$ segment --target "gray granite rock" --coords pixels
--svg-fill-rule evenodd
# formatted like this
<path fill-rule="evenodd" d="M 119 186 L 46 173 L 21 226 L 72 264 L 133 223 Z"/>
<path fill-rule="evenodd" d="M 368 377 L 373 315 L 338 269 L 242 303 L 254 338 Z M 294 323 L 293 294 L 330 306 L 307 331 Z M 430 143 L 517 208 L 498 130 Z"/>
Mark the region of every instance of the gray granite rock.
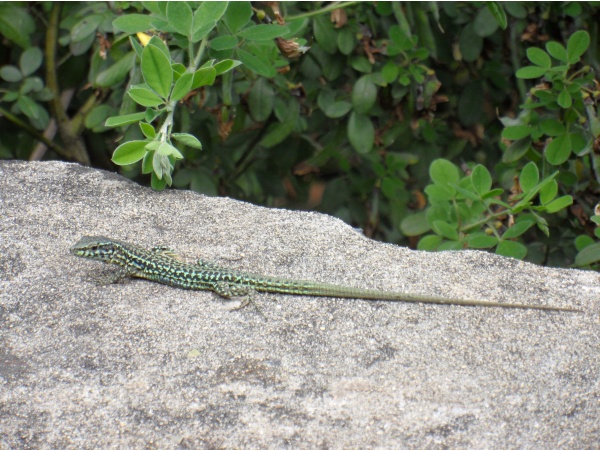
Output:
<path fill-rule="evenodd" d="M 481 252 L 422 253 L 369 240 L 339 220 L 322 214 L 262 208 L 225 198 L 211 198 L 185 191 L 153 192 L 116 175 L 67 163 L 0 162 L 0 448 L 360 448 L 598 448 L 600 437 L 600 276 L 594 272 L 549 269 Z M 269 295 L 257 298 L 266 320 L 251 307 L 232 313 L 235 302 L 223 300 L 210 292 L 185 291 L 141 280 L 98 287 L 91 278 L 111 268 L 70 255 L 68 248 L 84 234 L 105 235 L 147 246 L 169 245 L 190 261 L 200 257 L 231 267 L 276 276 L 315 280 L 371 288 L 498 301 L 513 301 L 583 308 L 584 314 Z"/>

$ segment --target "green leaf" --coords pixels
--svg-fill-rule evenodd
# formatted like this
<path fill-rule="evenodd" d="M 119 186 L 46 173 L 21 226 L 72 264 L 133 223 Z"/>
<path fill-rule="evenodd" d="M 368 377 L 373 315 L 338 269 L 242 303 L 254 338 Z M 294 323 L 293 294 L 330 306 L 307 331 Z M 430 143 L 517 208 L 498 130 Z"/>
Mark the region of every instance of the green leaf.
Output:
<path fill-rule="evenodd" d="M 473 27 L 476 34 L 481 37 L 486 37 L 490 36 L 495 33 L 498 28 L 499 24 L 491 10 L 488 2 L 488 8 L 481 8 L 478 12 L 473 22 Z"/>
<path fill-rule="evenodd" d="M 539 195 L 541 205 L 546 205 L 556 198 L 555 197 L 558 193 L 558 185 L 555 179 L 551 182 L 547 184 L 540 190 Z"/>
<path fill-rule="evenodd" d="M 323 49 L 326 53 L 333 54 L 337 52 L 337 36 L 330 19 L 327 14 L 323 14 L 316 16 L 313 20 L 313 29 L 314 37 L 320 48 Z"/>
<path fill-rule="evenodd" d="M 472 184 L 476 191 L 481 197 L 485 194 L 490 191 L 492 184 L 492 178 L 489 172 L 485 166 L 478 164 L 473 170 L 471 176 L 471 180 Z"/>
<path fill-rule="evenodd" d="M 256 73 L 265 77 L 270 78 L 274 77 L 277 73 L 274 67 L 270 64 L 264 61 L 244 50 L 237 48 L 236 53 L 239 58 L 244 65 L 251 70 Z M 214 66 L 216 68 L 218 64 Z"/>
<path fill-rule="evenodd" d="M 237 36 L 244 39 L 252 41 L 268 41 L 284 35 L 289 32 L 289 28 L 276 24 L 260 24 L 258 25 L 249 27 L 237 33 Z"/>
<path fill-rule="evenodd" d="M 158 176 L 153 172 L 151 176 L 151 186 L 154 191 L 161 191 L 166 187 L 167 183 L 167 179 L 165 178 L 158 178 Z M 153 162 L 154 160 L 154 156 L 152 160 Z"/>
<path fill-rule="evenodd" d="M 144 122 L 139 122 L 139 125 L 141 130 L 145 137 L 149 139 L 153 139 L 156 137 L 156 133 L 154 128 L 151 124 Z"/>
<path fill-rule="evenodd" d="M 371 81 L 370 77 L 365 75 L 359 78 L 354 84 L 352 92 L 352 101 L 354 109 L 357 113 L 364 114 L 368 113 L 374 105 L 377 99 L 377 86 Z"/>
<path fill-rule="evenodd" d="M 154 174 L 160 180 L 162 180 L 165 173 L 169 173 L 171 170 L 171 164 L 167 155 L 162 154 L 155 152 L 153 157 L 152 164 Z"/>
<path fill-rule="evenodd" d="M 203 1 L 194 13 L 192 27 L 192 42 L 196 43 L 206 36 L 215 27 L 217 22 L 223 15 L 227 9 L 228 2 L 218 1 Z"/>
<path fill-rule="evenodd" d="M 425 187 L 424 191 L 428 197 L 430 203 L 452 200 L 456 194 L 455 190 L 449 186 L 445 187 L 437 184 L 431 184 Z"/>
<path fill-rule="evenodd" d="M 213 21 L 208 22 L 203 22 L 202 25 L 196 28 L 194 24 L 192 26 L 195 30 L 192 35 L 191 39 L 192 43 L 196 43 L 201 40 L 205 38 L 216 26 L 217 22 Z M 204 1 L 203 4 L 208 3 L 213 3 L 209 1 Z M 194 19 L 198 16 L 194 15 Z"/>
<path fill-rule="evenodd" d="M 550 57 L 546 52 L 536 47 L 531 47 L 527 49 L 527 56 L 530 61 L 537 66 L 539 66 L 545 69 L 549 69 L 552 65 Z"/>
<path fill-rule="evenodd" d="M 129 35 L 129 41 L 137 56 L 141 61 L 142 51 L 143 53 L 143 47 L 140 42 L 131 35 L 130 37 Z"/>
<path fill-rule="evenodd" d="M 400 72 L 400 68 L 394 61 L 390 60 L 383 66 L 381 73 L 384 80 L 388 83 L 393 83 L 397 78 Z"/>
<path fill-rule="evenodd" d="M 85 54 L 92 46 L 96 40 L 96 36 L 93 32 L 81 41 L 77 42 L 70 42 L 69 47 L 70 52 L 73 56 L 77 56 Z"/>
<path fill-rule="evenodd" d="M 21 81 L 23 77 L 21 71 L 17 67 L 10 65 L 4 65 L 0 70 L 0 77 L 6 81 L 11 82 L 16 82 Z"/>
<path fill-rule="evenodd" d="M 141 170 L 142 174 L 148 174 L 153 172 L 153 170 L 152 163 L 155 152 L 153 151 L 148 151 L 143 158 L 141 166 Z"/>
<path fill-rule="evenodd" d="M 94 131 L 95 132 L 101 132 L 107 129 L 104 124 L 106 120 L 114 111 L 112 107 L 108 105 L 100 105 L 93 108 L 85 117 L 84 124 L 86 128 Z"/>
<path fill-rule="evenodd" d="M 572 98 L 569 92 L 565 89 L 558 95 L 557 99 L 557 103 L 564 109 L 569 109 L 572 105 Z"/>
<path fill-rule="evenodd" d="M 182 159 L 183 155 L 179 152 L 179 150 L 170 144 L 166 142 L 161 142 L 157 149 L 156 150 L 157 154 L 163 155 L 164 156 L 168 156 L 172 155 L 177 159 Z M 155 158 L 156 160 L 156 155 Z"/>
<path fill-rule="evenodd" d="M 417 247 L 418 250 L 425 251 L 436 251 L 439 247 L 443 240 L 442 236 L 436 235 L 428 235 L 419 240 Z M 382 5 L 382 2 L 377 3 Z"/>
<path fill-rule="evenodd" d="M 566 195 L 558 198 L 551 202 L 546 205 L 546 211 L 552 214 L 557 212 L 573 204 L 573 199 L 570 195 Z"/>
<path fill-rule="evenodd" d="M 375 132 L 374 126 L 368 116 L 353 111 L 350 116 L 347 127 L 347 133 L 348 139 L 353 148 L 360 154 L 364 155 L 370 153 L 374 146 Z"/>
<path fill-rule="evenodd" d="M 340 51 L 344 55 L 350 55 L 354 50 L 356 46 L 356 41 L 354 32 L 348 27 L 343 27 L 337 34 L 337 45 Z"/>
<path fill-rule="evenodd" d="M 498 243 L 498 238 L 494 236 L 490 236 L 481 232 L 477 232 L 479 233 L 474 233 L 468 236 L 466 240 L 469 248 L 479 249 L 490 248 L 495 247 Z"/>
<path fill-rule="evenodd" d="M 568 61 L 567 52 L 565 48 L 559 42 L 551 41 L 546 44 L 546 49 L 549 54 L 554 58 L 558 60 L 563 63 L 567 63 Z"/>
<path fill-rule="evenodd" d="M 183 64 L 179 63 L 172 63 L 171 65 L 174 75 L 174 80 L 177 81 L 185 72 L 186 74 L 186 68 Z"/>
<path fill-rule="evenodd" d="M 145 32 L 152 29 L 152 24 L 153 17 L 145 14 L 134 14 L 126 14 L 116 18 L 113 22 L 113 27 L 115 32 L 121 31 L 123 32 L 130 33 Z"/>
<path fill-rule="evenodd" d="M 429 174 L 432 181 L 436 184 L 446 187 L 450 184 L 458 184 L 460 179 L 459 170 L 456 165 L 445 159 L 436 159 L 431 164 L 429 170 Z"/>
<path fill-rule="evenodd" d="M 481 196 L 482 200 L 491 199 L 491 198 L 499 196 L 503 194 L 504 190 L 500 188 L 498 188 L 489 191 Z"/>
<path fill-rule="evenodd" d="M 574 153 L 578 156 L 583 156 L 591 152 L 593 145 L 593 139 L 589 137 L 588 141 L 581 133 L 570 133 L 571 144 L 573 153 Z"/>
<path fill-rule="evenodd" d="M 280 123 L 270 127 L 269 128 L 267 133 L 259 143 L 266 148 L 270 148 L 282 142 L 293 131 L 297 124 L 299 115 L 299 104 L 295 101 L 290 101 L 286 106 Z"/>
<path fill-rule="evenodd" d="M 505 241 L 500 242 L 496 248 L 496 254 L 521 260 L 527 255 L 527 248 L 522 244 L 518 242 L 510 241 L 505 240 Z"/>
<path fill-rule="evenodd" d="M 483 48 L 483 38 L 476 33 L 471 23 L 462 28 L 459 37 L 459 46 L 463 59 L 468 62 L 474 62 L 479 56 Z"/>
<path fill-rule="evenodd" d="M 19 62 L 19 66 L 22 74 L 26 77 L 32 74 L 41 66 L 43 57 L 40 48 L 36 47 L 30 47 L 22 53 Z"/>
<path fill-rule="evenodd" d="M 235 2 L 229 3 L 223 19 L 227 27 L 231 33 L 236 33 L 249 22 L 252 15 L 252 8 L 249 1 L 241 1 L 239 2 Z"/>
<path fill-rule="evenodd" d="M 143 106 L 148 107 L 155 107 L 165 103 L 165 101 L 159 97 L 156 93 L 143 85 L 137 86 L 132 86 L 127 92 L 132 99 L 137 103 Z"/>
<path fill-rule="evenodd" d="M 145 147 L 148 151 L 156 151 L 159 147 L 161 145 L 162 141 L 158 140 L 154 140 L 152 141 L 147 143 Z"/>
<path fill-rule="evenodd" d="M 559 121 L 555 119 L 548 119 L 540 122 L 540 128 L 543 133 L 549 136 L 553 137 L 561 135 L 565 133 L 565 128 L 563 124 Z"/>
<path fill-rule="evenodd" d="M 138 113 L 130 114 L 126 115 L 122 115 L 108 118 L 106 121 L 105 126 L 110 127 L 114 127 L 125 126 L 130 124 L 135 123 L 141 120 L 144 120 L 146 112 L 140 112 Z"/>
<path fill-rule="evenodd" d="M 51 93 L 49 93 L 47 87 L 45 90 L 44 88 L 42 79 L 34 76 L 35 77 L 29 77 L 24 80 L 19 90 L 22 95 L 32 92 L 36 93 L 36 100 L 46 101 L 52 98 Z M 47 93 L 51 94 L 49 98 L 46 97 Z"/>
<path fill-rule="evenodd" d="M 516 125 L 518 126 L 513 126 L 505 128 L 502 132 L 502 138 L 509 140 L 517 140 L 522 139 L 528 136 L 530 136 L 532 129 L 530 126 Z"/>
<path fill-rule="evenodd" d="M 571 153 L 571 140 L 569 134 L 565 134 L 555 138 L 546 146 L 545 151 L 545 155 L 546 159 L 550 164 L 555 165 L 559 165 L 563 163 L 568 160 Z"/>
<path fill-rule="evenodd" d="M 523 192 L 527 192 L 531 191 L 535 187 L 536 187 L 539 181 L 539 170 L 536 164 L 531 161 L 524 166 L 519 177 L 519 184 Z"/>
<path fill-rule="evenodd" d="M 157 110 L 149 108 L 148 108 L 144 114 L 144 117 L 143 117 L 146 122 L 151 123 L 159 116 L 165 112 L 165 108 L 162 108 Z"/>
<path fill-rule="evenodd" d="M 516 238 L 524 233 L 536 223 L 532 220 L 521 220 L 509 228 L 503 233 L 502 238 L 503 240 L 507 239 Z"/>
<path fill-rule="evenodd" d="M 213 50 L 218 51 L 226 50 L 234 48 L 238 46 L 239 42 L 237 36 L 227 35 L 223 35 L 216 37 L 210 41 L 210 46 Z"/>
<path fill-rule="evenodd" d="M 147 45 L 148 46 L 153 46 L 159 49 L 167 58 L 170 61 L 171 58 L 169 50 L 167 45 L 156 35 L 153 35 Z"/>
<path fill-rule="evenodd" d="M 255 82 L 248 95 L 248 106 L 252 117 L 254 121 L 259 122 L 265 121 L 271 114 L 273 112 L 275 93 L 271 85 L 266 79 L 261 77 Z"/>
<path fill-rule="evenodd" d="M 193 75 L 193 80 L 192 84 L 191 89 L 196 89 L 202 86 L 209 85 L 213 85 L 216 77 L 216 71 L 214 67 L 208 67 L 202 68 L 197 70 Z"/>
<path fill-rule="evenodd" d="M 531 138 L 527 137 L 513 142 L 505 152 L 502 157 L 502 162 L 508 164 L 512 163 L 518 160 L 522 157 L 528 152 L 531 147 Z"/>
<path fill-rule="evenodd" d="M 242 64 L 242 62 L 236 60 L 226 59 L 221 61 L 213 66 L 215 70 L 217 76 L 227 72 L 238 66 Z"/>
<path fill-rule="evenodd" d="M 585 52 L 588 48 L 590 44 L 590 37 L 588 33 L 583 30 L 579 30 L 572 34 L 569 39 L 567 43 L 567 50 L 568 62 L 571 64 L 575 64 Z"/>
<path fill-rule="evenodd" d="M 319 107 L 327 117 L 332 118 L 338 118 L 343 116 L 349 112 L 352 108 L 352 104 L 348 102 L 344 101 L 335 101 L 335 92 L 331 90 L 327 89 L 323 89 L 319 94 L 317 101 Z"/>
<path fill-rule="evenodd" d="M 171 89 L 173 78 L 173 73 L 170 61 L 160 49 L 153 45 L 147 45 L 144 49 L 142 55 L 141 68 L 144 79 L 149 86 L 165 100 L 168 96 Z"/>
<path fill-rule="evenodd" d="M 576 255 L 574 265 L 578 267 L 588 266 L 597 262 L 600 261 L 600 243 L 595 243 L 595 244 L 587 246 Z"/>
<path fill-rule="evenodd" d="M 136 52 L 131 51 L 118 60 L 118 61 L 97 75 L 94 81 L 95 86 L 102 87 L 106 87 L 106 88 L 115 86 L 121 83 L 126 77 L 135 64 L 136 56 Z"/>
<path fill-rule="evenodd" d="M 192 17 L 193 19 L 192 11 L 188 4 L 183 1 L 168 1 L 166 13 L 170 26 L 180 34 L 189 37 L 192 35 Z"/>
<path fill-rule="evenodd" d="M 20 96 L 17 102 L 18 107 L 20 108 L 21 112 L 31 119 L 39 119 L 42 113 L 41 110 L 41 106 L 37 104 L 34 100 L 27 96 Z"/>
<path fill-rule="evenodd" d="M 192 89 L 192 82 L 195 74 L 189 73 L 185 73 L 178 79 L 173 88 L 173 91 L 170 98 L 173 101 L 178 101 L 185 97 Z"/>
<path fill-rule="evenodd" d="M 390 38 L 393 44 L 393 53 L 397 54 L 404 51 L 410 50 L 414 48 L 414 42 L 410 35 L 410 30 L 406 29 L 398 25 L 393 25 L 389 27 L 388 32 Z"/>
<path fill-rule="evenodd" d="M 586 247 L 590 245 L 593 245 L 595 242 L 593 238 L 587 235 L 581 235 L 576 237 L 574 243 L 577 250 L 577 251 L 581 251 L 582 250 Z"/>
<path fill-rule="evenodd" d="M 499 2 L 493 1 L 487 1 L 487 5 L 489 9 L 496 21 L 499 26 L 504 30 L 507 28 L 507 19 L 506 14 L 502 6 Z"/>
<path fill-rule="evenodd" d="M 559 172 L 555 171 L 554 173 L 546 177 L 533 188 L 523 193 L 525 194 L 517 204 L 512 207 L 512 213 L 517 214 L 525 208 L 531 205 L 531 201 L 544 186 L 551 182 L 557 176 Z M 536 220 L 538 220 L 538 227 L 543 219 L 536 216 Z"/>
<path fill-rule="evenodd" d="M 190 147 L 198 149 L 202 149 L 202 145 L 200 141 L 194 136 L 190 134 L 186 133 L 171 133 L 171 137 L 182 144 Z"/>
<path fill-rule="evenodd" d="M 415 214 L 409 215 L 405 217 L 402 221 L 400 225 L 400 229 L 405 236 L 419 236 L 425 233 L 431 229 L 431 228 L 427 220 L 426 213 L 423 211 Z"/>
<path fill-rule="evenodd" d="M 457 184 L 449 183 L 449 186 L 466 198 L 474 201 L 478 201 L 480 200 L 480 196 L 479 196 L 467 189 L 463 188 Z"/>
<path fill-rule="evenodd" d="M 88 15 L 81 19 L 71 30 L 71 43 L 77 43 L 83 41 L 91 35 L 95 35 L 97 29 L 100 24 L 104 19 L 103 15 L 95 14 L 91 14 L 93 15 Z"/>
<path fill-rule="evenodd" d="M 34 20 L 30 15 L 26 7 L 17 6 L 17 4 L 12 4 L 8 2 L 2 2 L 0 5 L 0 33 L 10 41 L 25 49 L 31 47 L 30 36 L 35 31 L 36 27 Z"/>
<path fill-rule="evenodd" d="M 441 220 L 437 220 L 432 223 L 432 227 L 433 231 L 449 240 L 457 241 L 459 237 L 458 232 L 456 226 Z"/>
<path fill-rule="evenodd" d="M 141 140 L 133 140 L 120 145 L 116 149 L 113 154 L 112 161 L 116 164 L 121 166 L 132 164 L 142 159 L 147 152 L 146 148 L 147 141 Z"/>
<path fill-rule="evenodd" d="M 541 77 L 545 75 L 547 71 L 545 68 L 537 66 L 526 66 L 519 69 L 516 73 L 516 78 L 527 79 L 533 79 Z"/>

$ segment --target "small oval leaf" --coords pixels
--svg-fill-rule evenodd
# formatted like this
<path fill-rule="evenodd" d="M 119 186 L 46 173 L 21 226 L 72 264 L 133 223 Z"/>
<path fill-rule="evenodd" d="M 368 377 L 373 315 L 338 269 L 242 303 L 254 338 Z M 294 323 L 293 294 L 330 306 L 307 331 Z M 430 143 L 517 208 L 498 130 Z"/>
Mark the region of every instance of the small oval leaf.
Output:
<path fill-rule="evenodd" d="M 138 140 L 133 140 L 120 145 L 117 148 L 113 154 L 112 160 L 115 164 L 120 165 L 129 165 L 141 160 L 145 155 L 147 151 L 145 147 L 148 141 Z"/>

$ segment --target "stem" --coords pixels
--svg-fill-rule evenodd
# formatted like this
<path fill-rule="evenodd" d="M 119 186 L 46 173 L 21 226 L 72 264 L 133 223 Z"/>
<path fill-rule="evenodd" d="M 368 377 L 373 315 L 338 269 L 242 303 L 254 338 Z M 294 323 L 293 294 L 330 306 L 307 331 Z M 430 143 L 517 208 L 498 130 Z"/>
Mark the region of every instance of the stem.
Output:
<path fill-rule="evenodd" d="M 459 229 L 459 231 L 464 232 L 474 228 L 479 227 L 488 223 L 489 221 L 507 214 L 509 210 L 502 210 L 501 212 L 495 213 L 490 216 L 483 219 L 479 221 L 463 227 Z"/>
<path fill-rule="evenodd" d="M 301 19 L 326 13 L 338 9 L 345 8 L 351 6 L 362 2 L 358 1 L 347 1 L 345 2 L 341 1 L 339 2 L 335 2 L 328 6 L 319 10 L 304 13 L 296 15 L 289 16 L 285 17 L 287 22 L 294 20 Z"/>
<path fill-rule="evenodd" d="M 250 142 L 242 155 L 235 164 L 235 170 L 228 178 L 229 181 L 233 181 L 235 180 L 246 171 L 246 170 L 254 161 L 249 159 L 250 157 L 266 133 L 267 129 L 274 119 L 274 114 L 271 114 L 261 128 L 259 132 L 251 142 Z"/>
<path fill-rule="evenodd" d="M 194 60 L 194 62 L 193 67 L 195 71 L 198 67 L 202 58 L 204 51 L 206 47 L 207 43 L 206 39 L 202 39 L 198 51 Z M 191 54 L 190 57 L 191 59 Z"/>
<path fill-rule="evenodd" d="M 0 114 L 20 128 L 28 134 L 38 140 L 44 143 L 45 145 L 64 157 L 71 158 L 71 155 L 63 148 L 46 137 L 44 135 L 29 124 L 23 121 L 8 111 L 1 107 L 0 108 Z"/>
<path fill-rule="evenodd" d="M 61 138 L 65 147 L 64 150 L 68 158 L 73 159 L 85 165 L 90 165 L 90 159 L 83 142 L 79 134 L 74 129 L 60 101 L 60 90 L 56 68 L 56 64 L 58 33 L 58 29 L 62 5 L 61 2 L 55 2 L 50 12 L 48 26 L 46 33 L 45 59 L 46 63 L 46 85 L 53 94 L 53 98 L 49 102 L 50 110 L 56 121 Z"/>
<path fill-rule="evenodd" d="M 516 73 L 519 68 L 519 59 L 517 53 L 517 49 L 520 48 L 517 42 L 517 33 L 516 26 L 510 26 L 511 30 L 510 37 L 512 45 L 510 45 L 511 53 L 511 60 L 513 68 L 513 72 Z M 520 97 L 522 102 L 526 102 L 525 101 L 527 97 L 527 92 L 524 80 L 520 78 L 516 78 L 517 87 L 519 92 Z"/>
<path fill-rule="evenodd" d="M 161 142 L 166 142 L 168 136 L 170 136 L 173 123 L 173 118 L 176 105 L 177 102 L 171 101 L 168 106 L 168 114 L 163 123 L 160 129 L 159 133 Z"/>

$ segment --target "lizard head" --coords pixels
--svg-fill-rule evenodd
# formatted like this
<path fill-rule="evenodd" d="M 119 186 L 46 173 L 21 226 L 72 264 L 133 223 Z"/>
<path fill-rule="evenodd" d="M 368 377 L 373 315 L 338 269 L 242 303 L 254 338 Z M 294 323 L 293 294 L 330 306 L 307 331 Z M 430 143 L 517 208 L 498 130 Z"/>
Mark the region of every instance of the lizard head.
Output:
<path fill-rule="evenodd" d="M 83 236 L 77 243 L 70 248 L 71 253 L 77 256 L 107 262 L 111 262 L 116 251 L 116 247 L 120 244 L 116 241 L 102 236 Z"/>

